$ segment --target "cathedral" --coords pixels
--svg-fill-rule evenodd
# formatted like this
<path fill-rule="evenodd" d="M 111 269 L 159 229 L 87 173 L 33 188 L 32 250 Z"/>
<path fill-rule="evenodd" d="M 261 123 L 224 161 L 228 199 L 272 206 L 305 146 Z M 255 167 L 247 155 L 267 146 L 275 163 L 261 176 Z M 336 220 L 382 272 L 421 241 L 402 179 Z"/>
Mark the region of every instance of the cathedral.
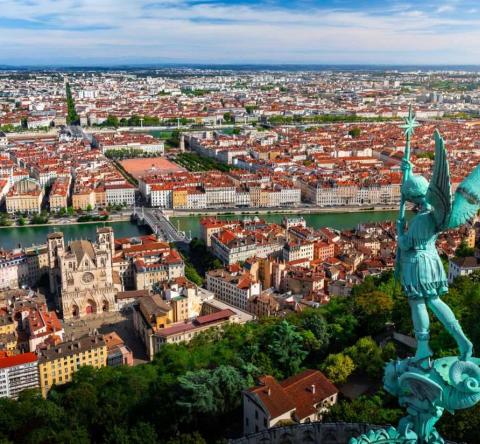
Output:
<path fill-rule="evenodd" d="M 72 241 L 65 246 L 63 233 L 59 232 L 48 235 L 48 256 L 50 289 L 56 297 L 57 303 L 63 314 L 64 319 L 76 318 L 109 311 L 116 311 L 115 300 L 115 294 L 123 289 L 119 275 L 112 269 L 112 259 L 114 255 L 114 234 L 111 227 L 97 228 L 97 238 L 95 243 L 88 240 L 78 240 Z"/>

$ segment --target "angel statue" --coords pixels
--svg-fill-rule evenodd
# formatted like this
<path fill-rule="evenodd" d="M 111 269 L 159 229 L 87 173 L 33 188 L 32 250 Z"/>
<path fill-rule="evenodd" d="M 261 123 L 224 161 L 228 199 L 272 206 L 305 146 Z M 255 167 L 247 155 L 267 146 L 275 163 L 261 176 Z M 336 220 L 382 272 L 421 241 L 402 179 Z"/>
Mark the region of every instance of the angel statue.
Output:
<path fill-rule="evenodd" d="M 417 342 L 417 347 L 414 361 L 419 362 L 428 359 L 432 354 L 429 344 L 429 316 L 427 308 L 431 310 L 456 342 L 460 352 L 460 360 L 465 361 L 472 357 L 472 343 L 465 335 L 451 308 L 440 298 L 449 291 L 447 277 L 435 245 L 438 234 L 445 230 L 458 227 L 472 218 L 480 207 L 480 166 L 476 167 L 457 189 L 452 201 L 450 176 L 444 140 L 436 129 L 435 134 L 435 157 L 433 173 L 430 184 L 423 176 L 412 174 L 412 165 L 408 158 L 409 154 L 409 140 L 414 128 L 418 125 L 411 114 L 402 128 L 406 128 L 407 146 L 402 164 L 403 178 L 401 189 L 403 208 L 406 200 L 416 205 L 420 210 L 409 223 L 407 230 L 403 211 L 397 223 L 398 242 L 397 263 L 397 275 L 408 298 Z"/>

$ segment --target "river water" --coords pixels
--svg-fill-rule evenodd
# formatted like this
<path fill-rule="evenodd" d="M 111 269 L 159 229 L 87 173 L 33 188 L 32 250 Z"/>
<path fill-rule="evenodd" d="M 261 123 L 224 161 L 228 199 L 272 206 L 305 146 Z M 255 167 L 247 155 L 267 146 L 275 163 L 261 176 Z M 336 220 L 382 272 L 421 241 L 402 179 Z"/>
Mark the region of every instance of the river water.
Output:
<path fill-rule="evenodd" d="M 9 227 L 0 229 L 0 248 L 8 249 L 46 243 L 47 235 L 55 231 L 63 231 L 66 240 L 81 239 L 95 239 L 97 227 L 106 226 L 113 226 L 116 238 L 135 236 L 149 233 L 148 227 L 140 227 L 128 221 L 121 222 L 86 224 L 78 224 L 54 226 L 49 225 L 37 227 Z M 378 212 L 338 213 L 305 214 L 304 217 L 308 225 L 315 228 L 330 227 L 337 229 L 347 229 L 356 227 L 359 223 L 368 222 L 377 222 L 396 219 L 398 213 L 393 211 L 382 211 Z M 187 217 L 171 217 L 172 223 L 182 231 L 191 232 L 192 237 L 200 237 L 200 216 L 189 216 Z M 280 214 L 267 214 L 258 216 L 266 221 L 280 223 L 284 216 Z M 219 216 L 220 218 L 235 219 L 250 217 L 255 217 L 246 215 L 234 216 Z"/>
<path fill-rule="evenodd" d="M 139 226 L 128 221 L 123 222 L 85 224 L 77 224 L 53 226 L 51 225 L 31 227 L 30 226 L 1 228 L 0 231 L 0 248 L 9 249 L 16 248 L 20 246 L 25 247 L 46 243 L 47 234 L 57 231 L 63 231 L 66 240 L 85 239 L 95 240 L 96 236 L 96 228 L 110 225 L 114 230 L 116 237 L 127 237 L 150 233 L 149 227 Z"/>

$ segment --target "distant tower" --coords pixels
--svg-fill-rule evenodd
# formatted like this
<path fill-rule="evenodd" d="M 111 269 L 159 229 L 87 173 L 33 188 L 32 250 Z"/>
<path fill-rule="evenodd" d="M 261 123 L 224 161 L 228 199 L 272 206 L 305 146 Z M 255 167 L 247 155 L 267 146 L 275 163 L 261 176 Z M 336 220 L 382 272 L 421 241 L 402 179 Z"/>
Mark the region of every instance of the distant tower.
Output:
<path fill-rule="evenodd" d="M 185 137 L 183 133 L 180 136 L 180 151 L 183 152 L 185 151 Z"/>
<path fill-rule="evenodd" d="M 114 238 L 114 233 L 112 227 L 103 227 L 97 229 L 97 242 L 99 249 L 106 250 L 110 252 L 111 258 L 113 258 L 115 249 Z"/>
<path fill-rule="evenodd" d="M 59 282 L 60 270 L 58 260 L 58 256 L 63 253 L 65 249 L 64 240 L 64 236 L 62 232 L 56 232 L 48 235 L 47 238 L 48 262 L 49 272 L 49 279 L 50 291 L 54 294 L 58 296 L 58 286 Z"/>

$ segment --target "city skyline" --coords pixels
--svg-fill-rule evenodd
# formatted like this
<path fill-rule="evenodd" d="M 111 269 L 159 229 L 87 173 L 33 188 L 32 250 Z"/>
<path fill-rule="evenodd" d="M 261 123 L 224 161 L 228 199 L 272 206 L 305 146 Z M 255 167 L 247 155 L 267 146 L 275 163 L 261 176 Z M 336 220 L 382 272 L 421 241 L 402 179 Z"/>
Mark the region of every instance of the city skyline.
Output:
<path fill-rule="evenodd" d="M 480 10 L 473 1 L 451 0 L 444 2 L 420 2 L 330 0 L 326 1 L 308 0 L 287 2 L 283 0 L 241 1 L 197 0 L 140 0 L 134 3 L 121 0 L 82 0 L 0 0 L 0 42 L 2 49 L 0 65 L 107 65 L 156 63 L 307 64 L 477 64 L 480 51 L 475 44 L 479 37 Z"/>

